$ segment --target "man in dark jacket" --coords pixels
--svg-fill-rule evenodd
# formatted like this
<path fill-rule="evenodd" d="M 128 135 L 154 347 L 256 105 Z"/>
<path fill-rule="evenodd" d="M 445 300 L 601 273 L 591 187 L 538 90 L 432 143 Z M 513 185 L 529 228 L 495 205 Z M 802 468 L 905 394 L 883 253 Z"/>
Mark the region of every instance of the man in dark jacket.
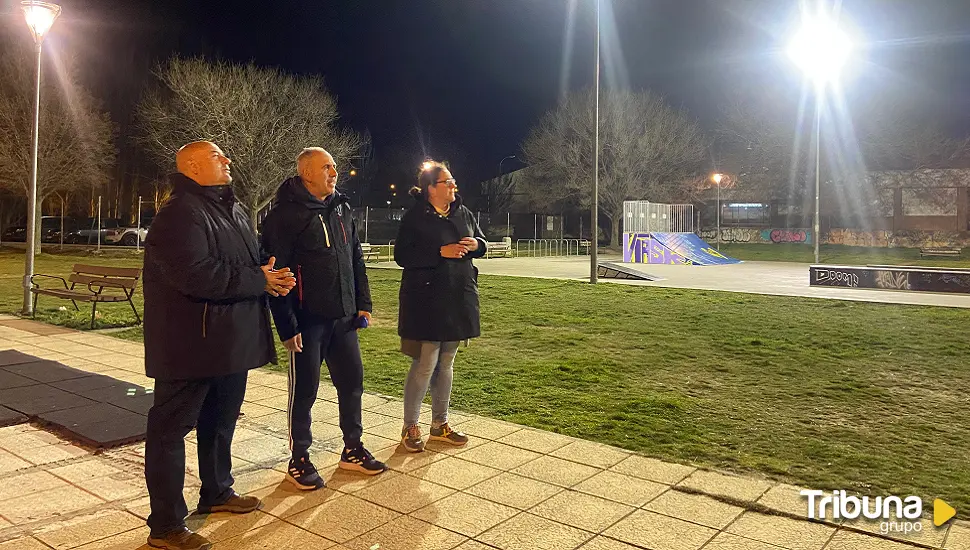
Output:
<path fill-rule="evenodd" d="M 270 300 L 278 333 L 290 355 L 290 376 L 289 423 L 292 456 L 286 478 L 301 490 L 315 490 L 325 484 L 308 457 L 312 441 L 310 412 L 317 395 L 322 361 L 326 363 L 338 395 L 339 423 L 343 434 L 344 446 L 338 467 L 371 475 L 386 471 L 386 466 L 374 458 L 362 445 L 361 400 L 363 389 L 363 372 L 357 330 L 370 320 L 372 305 L 362 250 L 347 198 L 335 189 L 337 174 L 334 158 L 322 148 L 305 148 L 297 158 L 298 176 L 285 180 L 278 191 L 277 203 L 263 222 L 262 242 L 264 249 L 296 274 L 297 286 L 293 293 Z"/>
<path fill-rule="evenodd" d="M 289 270 L 273 270 L 273 258 L 264 266 L 248 218 L 230 190 L 230 161 L 213 142 L 193 142 L 181 148 L 177 155 L 178 172 L 169 177 L 174 189 L 171 198 L 158 212 L 145 248 L 144 267 L 145 320 L 144 325 L 146 375 L 155 379 L 154 404 L 148 415 L 145 470 L 151 505 L 149 545 L 157 548 L 202 550 L 210 547 L 208 540 L 186 528 L 187 507 L 182 495 L 185 466 L 184 438 L 193 428 L 197 429 L 199 470 L 202 483 L 198 511 L 204 513 L 223 511 L 241 513 L 256 510 L 261 503 L 258 498 L 241 496 L 232 491 L 230 444 L 245 392 L 248 371 L 276 360 L 265 294 L 286 295 L 296 282 Z"/>

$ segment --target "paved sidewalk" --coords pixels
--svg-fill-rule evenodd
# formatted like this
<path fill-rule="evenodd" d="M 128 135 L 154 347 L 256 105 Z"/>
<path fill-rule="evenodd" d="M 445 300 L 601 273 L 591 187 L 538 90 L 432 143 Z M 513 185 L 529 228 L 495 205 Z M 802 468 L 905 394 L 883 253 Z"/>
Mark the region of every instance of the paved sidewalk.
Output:
<path fill-rule="evenodd" d="M 736 477 L 642 457 L 623 450 L 472 415 L 454 414 L 454 423 L 473 438 L 468 447 L 459 449 L 431 445 L 428 453 L 406 454 L 397 447 L 403 409 L 400 400 L 369 394 L 364 399 L 365 444 L 393 470 L 372 478 L 336 470 L 340 442 L 335 391 L 324 383 L 314 410 L 315 462 L 327 480 L 328 489 L 300 494 L 283 480 L 287 457 L 285 375 L 257 370 L 252 375 L 233 447 L 237 491 L 261 496 L 265 507 L 254 514 L 191 516 L 188 523 L 214 541 L 220 549 L 483 550 L 487 549 L 680 550 L 907 550 L 916 546 L 864 534 L 879 527 L 875 524 L 844 526 L 804 521 L 805 505 L 796 488 L 760 479 Z M 148 499 L 143 479 L 144 444 L 131 445 L 95 454 L 29 424 L 0 429 L 0 550 L 146 548 Z M 28 322 L 0 322 L 0 349 L 12 349 L 146 386 L 152 383 L 143 373 L 142 346 L 101 335 L 58 331 Z M 922 533 L 911 539 L 926 548 L 970 549 L 970 524 L 960 522 L 938 529 L 924 519 Z M 196 503 L 199 484 L 191 435 L 187 447 L 186 497 L 190 508 Z"/>

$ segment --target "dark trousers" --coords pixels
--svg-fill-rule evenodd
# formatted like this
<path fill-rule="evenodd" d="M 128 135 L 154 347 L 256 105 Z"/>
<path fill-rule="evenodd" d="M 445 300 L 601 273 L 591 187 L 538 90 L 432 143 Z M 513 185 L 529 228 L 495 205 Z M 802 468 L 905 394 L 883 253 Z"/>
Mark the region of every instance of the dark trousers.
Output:
<path fill-rule="evenodd" d="M 193 380 L 155 380 L 154 403 L 148 414 L 146 444 L 145 473 L 150 497 L 151 513 L 147 522 L 153 535 L 160 536 L 183 527 L 188 511 L 183 495 L 185 467 L 185 451 L 184 438 L 195 426 L 197 433 L 199 471 L 202 483 L 199 504 L 209 506 L 224 503 L 232 494 L 232 484 L 230 448 L 235 426 L 245 394 L 248 372 L 244 372 L 221 377 Z"/>
<path fill-rule="evenodd" d="M 361 398 L 363 391 L 363 368 L 357 332 L 353 325 L 355 317 L 330 319 L 304 314 L 299 318 L 303 347 L 303 352 L 290 354 L 289 377 L 289 405 L 290 447 L 294 458 L 305 457 L 312 442 L 311 425 L 311 408 L 316 400 L 320 378 L 321 364 L 325 361 L 338 396 L 339 424 L 343 434 L 344 443 L 347 448 L 354 448 L 360 445 L 363 430 L 361 420 Z"/>

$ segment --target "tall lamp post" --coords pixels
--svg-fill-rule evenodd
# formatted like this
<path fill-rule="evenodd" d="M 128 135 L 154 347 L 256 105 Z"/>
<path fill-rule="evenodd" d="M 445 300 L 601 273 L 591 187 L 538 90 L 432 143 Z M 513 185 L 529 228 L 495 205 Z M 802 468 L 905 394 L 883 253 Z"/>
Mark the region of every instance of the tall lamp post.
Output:
<path fill-rule="evenodd" d="M 31 0 L 20 2 L 26 22 L 33 36 L 36 48 L 37 63 L 32 152 L 32 166 L 28 200 L 25 270 L 23 282 L 23 314 L 28 315 L 33 314 L 33 304 L 30 291 L 31 285 L 30 281 L 34 270 L 36 208 L 37 194 L 37 179 L 39 132 L 39 121 L 42 57 L 42 43 L 45 36 L 60 13 L 61 8 L 57 4 Z"/>
<path fill-rule="evenodd" d="M 517 158 L 516 155 L 510 155 L 505 157 L 500 161 L 499 166 L 499 177 L 503 176 L 502 167 L 503 165 L 506 160 Z"/>
<path fill-rule="evenodd" d="M 501 160 L 499 164 L 498 179 L 496 185 L 500 185 L 500 181 L 499 181 L 503 174 L 502 167 L 505 161 L 507 160 L 516 158 L 516 155 L 508 155 Z M 491 224 L 491 193 L 486 193 L 486 198 L 487 202 L 486 209 L 489 214 L 489 221 Z"/>
<path fill-rule="evenodd" d="M 723 174 L 719 173 L 715 173 L 712 177 L 712 180 L 716 183 L 717 187 L 717 205 L 716 240 L 717 238 L 716 245 L 717 249 L 719 252 L 720 240 L 720 223 L 721 207 L 720 188 L 720 184 L 723 178 Z"/>
<path fill-rule="evenodd" d="M 600 52 L 601 0 L 595 0 L 596 6 L 595 68 L 594 86 L 595 91 L 594 140 L 594 166 L 593 189 L 593 198 L 591 210 L 591 229 L 592 233 L 590 255 L 590 282 L 594 284 L 598 282 L 598 190 L 599 148 L 599 110 Z"/>
<path fill-rule="evenodd" d="M 815 123 L 816 143 L 814 237 L 814 262 L 819 264 L 820 220 L 820 129 L 822 103 L 827 85 L 835 81 L 852 52 L 852 41 L 825 12 L 820 11 L 813 16 L 806 17 L 802 22 L 802 26 L 792 38 L 787 51 L 790 58 L 804 72 L 806 77 L 814 84 L 815 98 Z"/>

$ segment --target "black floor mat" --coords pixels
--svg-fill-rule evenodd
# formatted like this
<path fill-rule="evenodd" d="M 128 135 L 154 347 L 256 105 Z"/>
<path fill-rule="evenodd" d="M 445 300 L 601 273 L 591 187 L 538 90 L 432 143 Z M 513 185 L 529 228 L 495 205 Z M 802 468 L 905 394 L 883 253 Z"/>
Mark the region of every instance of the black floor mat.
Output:
<path fill-rule="evenodd" d="M 106 376 L 75 369 L 53 361 L 47 361 L 12 350 L 2 350 L 0 354 L 0 427 L 35 420 L 45 424 L 66 437 L 96 448 L 106 448 L 143 440 L 145 436 L 148 411 L 152 404 L 153 393 L 140 386 Z"/>
<path fill-rule="evenodd" d="M 0 366 L 5 366 L 38 361 L 36 357 L 31 356 L 15 350 L 2 350 L 0 353 Z"/>
<path fill-rule="evenodd" d="M 27 416 L 3 406 L 0 406 L 0 427 L 4 427 L 19 424 L 25 423 L 29 420 Z"/>

